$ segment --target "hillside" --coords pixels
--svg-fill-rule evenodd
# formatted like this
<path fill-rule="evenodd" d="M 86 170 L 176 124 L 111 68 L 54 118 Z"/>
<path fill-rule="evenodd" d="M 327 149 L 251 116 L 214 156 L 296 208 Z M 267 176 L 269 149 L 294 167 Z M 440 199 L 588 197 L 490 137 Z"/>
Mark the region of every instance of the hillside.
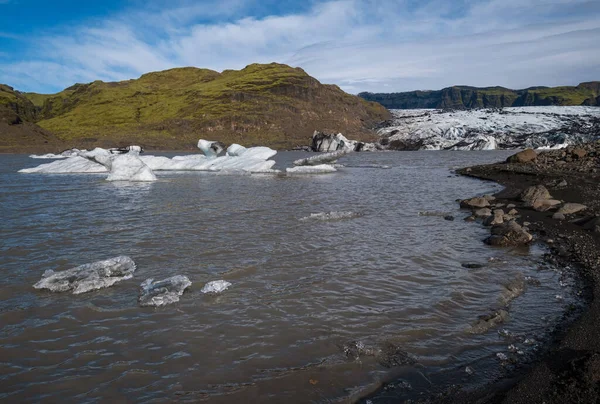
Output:
<path fill-rule="evenodd" d="M 379 104 L 368 102 L 344 92 L 337 86 L 322 84 L 301 69 L 273 63 L 266 65 L 253 64 L 239 71 L 227 70 L 220 73 L 210 70 L 189 67 L 145 74 L 138 79 L 109 83 L 98 81 L 87 84 L 76 84 L 56 94 L 16 93 L 20 102 L 28 101 L 19 110 L 26 111 L 27 119 L 35 122 L 42 128 L 53 133 L 70 147 L 112 146 L 140 144 L 149 149 L 194 149 L 198 138 L 240 143 L 249 146 L 259 144 L 281 149 L 307 144 L 314 130 L 343 132 L 351 138 L 364 139 L 374 137 L 368 128 L 390 117 L 389 112 Z"/>
<path fill-rule="evenodd" d="M 34 123 L 37 117 L 37 110 L 33 103 L 20 93 L 15 91 L 12 87 L 0 84 L 0 152 L 9 152 L 29 150 L 34 150 L 44 152 L 56 151 L 64 146 L 61 140 L 47 130 L 45 130 Z"/>
<path fill-rule="evenodd" d="M 490 87 L 482 88 L 463 86 L 455 86 L 436 91 L 417 91 L 397 93 L 360 93 L 359 96 L 366 100 L 377 102 L 390 109 L 416 109 L 425 108 L 448 109 L 497 108 L 508 107 L 533 106 L 575 106 L 584 105 L 591 106 L 600 105 L 600 82 L 594 82 L 582 83 L 577 86 L 551 87 L 533 87 L 521 90 L 513 90 L 501 87 Z"/>

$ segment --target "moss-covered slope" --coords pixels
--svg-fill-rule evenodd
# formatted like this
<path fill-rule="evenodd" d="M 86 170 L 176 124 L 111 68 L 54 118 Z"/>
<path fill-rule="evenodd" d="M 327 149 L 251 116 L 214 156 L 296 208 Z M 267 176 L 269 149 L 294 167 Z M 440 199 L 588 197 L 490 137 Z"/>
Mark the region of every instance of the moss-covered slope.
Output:
<path fill-rule="evenodd" d="M 77 84 L 57 94 L 45 95 L 30 93 L 23 93 L 36 107 L 37 123 L 73 146 L 114 145 L 138 143 L 148 148 L 163 149 L 193 149 L 198 137 L 250 145 L 262 144 L 277 148 L 287 148 L 306 143 L 314 130 L 341 131 L 353 138 L 370 137 L 369 126 L 389 117 L 389 112 L 382 106 L 345 93 L 336 86 L 323 85 L 300 69 L 278 64 L 259 65 L 255 64 L 238 71 L 229 70 L 221 73 L 209 70 L 187 67 L 145 74 L 138 79 L 111 83 L 98 81 L 87 84 Z"/>
<path fill-rule="evenodd" d="M 358 96 L 370 101 L 378 102 L 390 109 L 437 108 L 469 109 L 474 108 L 495 108 L 517 106 L 575 105 L 597 105 L 597 98 L 600 94 L 600 82 L 582 83 L 575 87 L 568 86 L 558 87 L 536 87 L 520 90 L 512 90 L 501 87 L 490 87 L 482 88 L 462 86 L 455 86 L 436 91 L 418 91 L 399 93 L 362 93 Z"/>

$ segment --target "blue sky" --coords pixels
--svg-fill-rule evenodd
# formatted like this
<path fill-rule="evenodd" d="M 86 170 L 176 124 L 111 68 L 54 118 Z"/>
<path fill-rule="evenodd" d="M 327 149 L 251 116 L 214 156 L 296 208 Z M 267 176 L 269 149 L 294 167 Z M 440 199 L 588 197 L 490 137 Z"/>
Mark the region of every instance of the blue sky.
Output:
<path fill-rule="evenodd" d="M 182 66 L 197 66 L 216 70 L 239 69 L 251 63 L 279 62 L 301 67 L 324 83 L 338 84 L 348 92 L 373 91 L 389 92 L 439 88 L 460 84 L 479 86 L 500 85 L 516 89 L 537 85 L 573 85 L 583 81 L 600 80 L 600 0 L 309 0 L 203 0 L 105 0 L 101 1 L 35 0 L 0 0 L 0 81 L 23 91 L 56 92 L 77 82 L 114 81 L 135 78 L 146 72 Z"/>

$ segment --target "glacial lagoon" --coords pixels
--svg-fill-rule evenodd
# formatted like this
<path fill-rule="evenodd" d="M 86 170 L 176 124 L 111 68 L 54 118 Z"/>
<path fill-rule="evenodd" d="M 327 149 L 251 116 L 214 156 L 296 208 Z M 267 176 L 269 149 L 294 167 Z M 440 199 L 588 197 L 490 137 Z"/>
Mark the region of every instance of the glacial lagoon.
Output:
<path fill-rule="evenodd" d="M 355 401 L 390 381 L 399 386 L 389 397 L 425 392 L 446 372 L 460 372 L 468 382 L 478 383 L 499 376 L 510 363 L 532 355 L 575 299 L 580 285 L 561 270 L 542 263 L 543 246 L 536 244 L 524 249 L 489 248 L 480 241 L 490 233 L 478 223 L 465 223 L 456 199 L 497 192 L 498 185 L 453 175 L 453 168 L 505 159 L 511 151 L 354 153 L 339 159 L 346 167 L 330 174 L 294 176 L 267 174 L 161 172 L 152 183 L 107 182 L 105 174 L 21 174 L 16 171 L 41 163 L 24 155 L 0 155 L 1 212 L 0 305 L 0 400 L 9 402 L 104 401 L 123 398 L 147 402 L 299 402 Z M 134 276 L 111 287 L 78 295 L 35 290 L 33 286 L 46 270 L 62 270 L 121 255 L 132 257 L 138 266 Z M 140 284 L 148 278 L 159 280 L 177 275 L 187 276 L 192 284 L 176 303 L 163 307 L 139 307 Z M 505 307 L 508 317 L 498 326 L 473 332 L 479 319 Z M 292 166 L 294 160 L 311 156 L 301 152 L 279 152 L 274 158 L 277 170 Z M 203 285 L 219 278 L 232 284 L 219 295 L 201 293 Z M 456 217 L 451 222 L 432 212 Z"/>

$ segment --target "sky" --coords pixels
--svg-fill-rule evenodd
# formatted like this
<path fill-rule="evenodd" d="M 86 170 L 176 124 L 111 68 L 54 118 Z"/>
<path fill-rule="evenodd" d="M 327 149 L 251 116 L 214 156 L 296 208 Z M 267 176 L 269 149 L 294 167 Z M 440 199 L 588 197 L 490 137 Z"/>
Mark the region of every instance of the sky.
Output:
<path fill-rule="evenodd" d="M 336 84 L 348 92 L 390 92 L 435 89 L 456 85 L 489 86 L 499 85 L 514 89 L 538 86 L 574 85 L 586 81 L 600 80 L 600 0 L 244 0 L 78 0 L 0 0 L 0 81 L 22 91 L 55 93 L 75 83 L 87 83 L 95 80 L 114 81 L 136 78 L 145 73 L 177 67 L 193 66 L 217 70 L 240 69 L 251 63 L 278 62 L 301 68 L 324 83 Z"/>

